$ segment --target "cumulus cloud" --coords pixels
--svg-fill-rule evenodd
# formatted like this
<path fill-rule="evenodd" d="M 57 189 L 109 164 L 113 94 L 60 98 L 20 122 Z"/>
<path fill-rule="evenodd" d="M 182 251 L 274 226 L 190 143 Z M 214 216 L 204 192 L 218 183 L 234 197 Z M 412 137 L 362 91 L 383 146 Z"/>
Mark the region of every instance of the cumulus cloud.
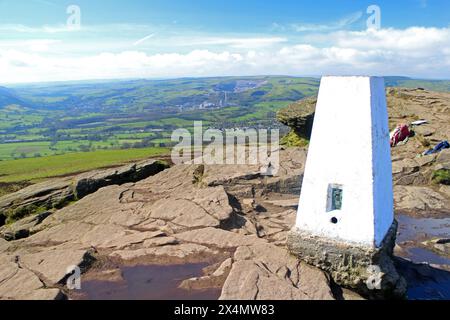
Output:
<path fill-rule="evenodd" d="M 237 75 L 275 74 L 298 75 L 347 74 L 402 75 L 431 78 L 450 78 L 450 28 L 431 28 L 414 27 L 403 30 L 389 29 L 359 31 L 339 31 L 323 34 L 314 43 L 306 37 L 297 43 L 287 42 L 286 38 L 209 38 L 202 42 L 206 46 L 216 43 L 226 47 L 225 49 L 203 48 L 203 44 L 197 43 L 199 48 L 183 53 L 149 53 L 139 49 L 84 55 L 65 55 L 53 54 L 47 50 L 53 43 L 35 43 L 35 50 L 24 50 L 17 47 L 11 48 L 0 46 L 0 82 L 4 83 L 111 78 L 134 78 Z"/>

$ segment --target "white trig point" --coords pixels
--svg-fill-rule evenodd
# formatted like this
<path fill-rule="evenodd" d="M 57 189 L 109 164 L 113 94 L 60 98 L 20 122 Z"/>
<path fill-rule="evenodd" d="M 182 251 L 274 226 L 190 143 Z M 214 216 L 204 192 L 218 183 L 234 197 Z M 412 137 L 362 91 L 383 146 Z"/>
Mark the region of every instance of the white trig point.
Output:
<path fill-rule="evenodd" d="M 393 202 L 392 169 L 390 154 L 389 134 L 385 87 L 383 78 L 373 77 L 323 77 L 321 83 L 314 123 L 300 199 L 296 227 L 314 234 L 370 246 L 379 246 L 393 223 Z"/>
<path fill-rule="evenodd" d="M 391 257 L 394 244 L 397 226 L 393 215 L 393 192 L 388 120 L 384 79 L 379 77 L 354 76 L 348 77 L 322 77 L 312 133 L 301 191 L 296 224 L 288 238 L 288 246 L 291 252 L 300 258 L 331 273 L 336 282 L 345 285 L 359 287 L 371 276 L 370 270 L 379 265 L 380 256 Z M 384 272 L 386 266 L 380 266 L 380 275 Z M 391 292 L 396 286 L 390 283 Z"/>

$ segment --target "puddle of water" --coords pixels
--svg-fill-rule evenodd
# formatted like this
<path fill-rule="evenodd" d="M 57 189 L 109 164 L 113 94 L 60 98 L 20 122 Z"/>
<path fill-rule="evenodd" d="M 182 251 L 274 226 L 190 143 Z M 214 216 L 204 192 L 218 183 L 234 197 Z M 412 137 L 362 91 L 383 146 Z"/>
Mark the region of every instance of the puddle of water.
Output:
<path fill-rule="evenodd" d="M 193 290 L 186 290 L 178 288 L 179 284 L 184 280 L 193 277 L 197 277 L 202 275 L 202 269 L 208 265 L 204 263 L 199 263 L 195 264 L 176 265 L 162 266 L 155 265 L 143 266 L 121 267 L 123 281 L 118 282 L 91 280 L 82 282 L 82 289 L 79 293 L 80 299 L 91 300 L 217 300 L 221 294 L 221 289 Z"/>
<path fill-rule="evenodd" d="M 448 238 L 450 235 L 450 218 L 435 219 L 433 218 L 415 218 L 403 215 L 397 215 L 397 219 L 399 223 L 399 229 L 397 237 L 397 242 L 401 244 L 403 242 L 411 242 L 406 245 L 404 258 L 408 258 L 415 263 L 425 263 L 439 265 L 450 265 L 450 259 L 440 255 L 428 249 L 421 247 L 421 242 L 435 238 Z M 410 262 L 405 262 L 399 271 L 404 276 L 408 283 L 408 298 L 412 300 L 450 300 L 450 272 L 426 266 L 417 266 Z"/>
<path fill-rule="evenodd" d="M 412 283 L 408 280 L 408 300 L 450 300 L 450 279 L 449 279 L 445 281 L 440 280 L 438 283 L 434 280 L 430 280 L 416 283 Z"/>
<path fill-rule="evenodd" d="M 439 255 L 430 250 L 424 248 L 414 247 L 413 248 L 407 249 L 408 253 L 410 254 L 411 260 L 415 262 L 416 263 L 423 263 L 425 262 L 430 264 L 441 265 L 450 265 L 450 259 Z"/>
<path fill-rule="evenodd" d="M 407 292 L 409 300 L 450 300 L 450 272 L 432 267 L 427 265 L 417 265 L 405 260 L 397 262 L 397 267 L 399 271 L 406 280 L 408 284 L 408 290 Z"/>
<path fill-rule="evenodd" d="M 397 237 L 397 242 L 411 241 L 416 240 L 421 237 L 431 239 L 431 238 L 446 237 L 450 237 L 450 218 L 437 219 L 429 218 L 413 218 L 408 216 L 402 215 L 397 215 L 397 219 L 399 223 L 399 229 Z"/>
<path fill-rule="evenodd" d="M 450 259 L 439 255 L 428 249 L 421 247 L 420 242 L 433 239 L 433 238 L 448 237 L 450 236 L 450 218 L 437 219 L 429 218 L 414 218 L 398 214 L 397 219 L 399 223 L 399 229 L 397 237 L 397 243 L 401 244 L 404 242 L 411 242 L 406 245 L 406 255 L 405 257 L 417 263 L 443 264 L 450 265 Z"/>

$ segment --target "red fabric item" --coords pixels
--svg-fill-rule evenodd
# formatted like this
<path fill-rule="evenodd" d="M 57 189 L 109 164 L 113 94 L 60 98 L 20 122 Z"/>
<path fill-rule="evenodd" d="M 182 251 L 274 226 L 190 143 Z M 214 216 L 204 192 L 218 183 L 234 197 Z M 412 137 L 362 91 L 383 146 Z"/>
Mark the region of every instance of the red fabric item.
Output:
<path fill-rule="evenodd" d="M 391 135 L 391 141 L 390 139 L 391 147 L 392 147 L 396 146 L 398 143 L 404 141 L 410 135 L 410 131 L 407 125 L 403 124 L 399 125 L 398 125 Z"/>

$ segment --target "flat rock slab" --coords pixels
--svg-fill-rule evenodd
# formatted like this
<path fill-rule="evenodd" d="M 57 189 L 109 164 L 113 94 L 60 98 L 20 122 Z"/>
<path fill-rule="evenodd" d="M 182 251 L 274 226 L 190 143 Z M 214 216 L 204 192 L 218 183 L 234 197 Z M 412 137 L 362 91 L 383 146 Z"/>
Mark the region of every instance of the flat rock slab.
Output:
<path fill-rule="evenodd" d="M 2 256 L 0 259 L 0 299 L 5 300 L 56 300 L 64 298 L 64 294 L 57 288 L 46 288 L 44 284 L 35 273 L 21 266 L 15 261 L 15 257 L 11 256 Z"/>
<path fill-rule="evenodd" d="M 258 238 L 254 236 L 245 236 L 235 233 L 227 231 L 221 229 L 211 228 L 206 228 L 202 229 L 199 229 L 178 234 L 175 235 L 176 238 L 183 241 L 212 246 L 219 248 L 236 248 L 243 245 L 250 245 L 265 242 L 265 240 Z"/>
<path fill-rule="evenodd" d="M 330 280 L 322 271 L 308 266 L 300 262 L 292 256 L 286 250 L 270 244 L 260 244 L 256 245 L 239 247 L 234 255 L 232 267 L 229 275 L 225 282 L 220 299 L 225 300 L 325 300 L 334 299 L 330 286 Z"/>
<path fill-rule="evenodd" d="M 265 203 L 271 204 L 276 206 L 285 207 L 297 207 L 299 203 L 299 201 L 298 196 L 297 198 L 278 200 L 266 200 Z"/>
<path fill-rule="evenodd" d="M 210 249 L 208 247 L 196 244 L 180 244 L 178 245 L 169 245 L 151 248 L 147 248 L 132 250 L 121 250 L 115 251 L 109 255 L 112 257 L 117 257 L 125 261 L 133 261 L 150 257 L 158 257 L 167 258 L 169 261 L 171 258 L 180 259 L 186 259 L 186 258 L 209 254 L 210 255 L 216 254 L 217 252 Z"/>
<path fill-rule="evenodd" d="M 394 186 L 394 192 L 395 208 L 399 211 L 404 211 L 408 213 L 415 213 L 421 215 L 431 215 L 438 213 L 449 213 L 450 203 L 449 195 L 434 190 L 430 187 L 426 186 Z"/>
<path fill-rule="evenodd" d="M 0 253 L 4 252 L 5 251 L 10 247 L 10 243 L 7 241 L 1 238 L 0 239 Z"/>
<path fill-rule="evenodd" d="M 55 285 L 62 282 L 75 266 L 77 267 L 84 268 L 88 266 L 93 260 L 92 254 L 87 250 L 81 250 L 61 249 L 56 247 L 54 248 L 50 248 L 41 252 L 20 255 L 18 258 L 21 265 L 37 274 L 41 276 L 42 281 L 49 285 Z"/>

